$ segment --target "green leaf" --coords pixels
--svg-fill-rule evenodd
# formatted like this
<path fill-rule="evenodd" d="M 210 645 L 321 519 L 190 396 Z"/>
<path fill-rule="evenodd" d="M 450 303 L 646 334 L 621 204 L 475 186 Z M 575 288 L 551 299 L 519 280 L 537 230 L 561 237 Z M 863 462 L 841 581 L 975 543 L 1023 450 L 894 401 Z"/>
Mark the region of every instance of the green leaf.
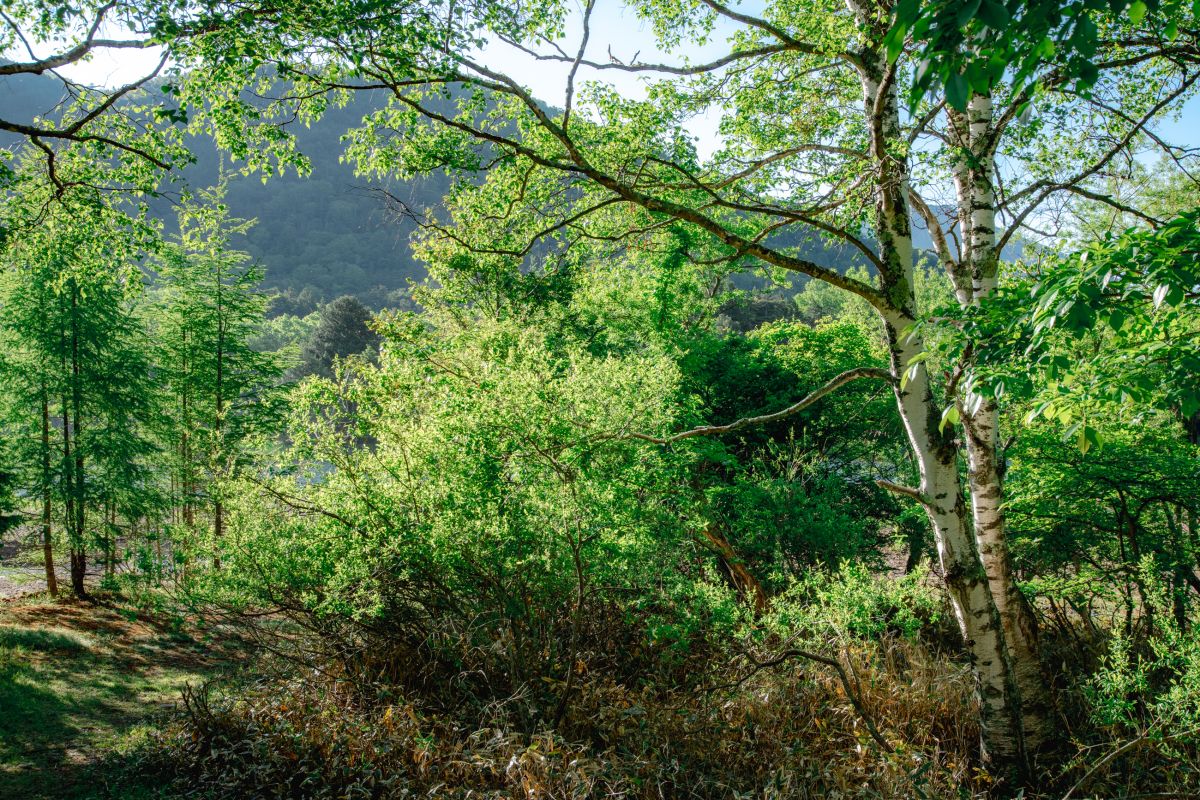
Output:
<path fill-rule="evenodd" d="M 946 82 L 946 98 L 948 103 L 955 109 L 961 111 L 965 111 L 967 106 L 969 86 L 965 77 L 961 74 L 957 73 L 953 73 L 948 78 Z"/>
<path fill-rule="evenodd" d="M 993 0 L 985 0 L 980 7 L 978 15 L 989 28 L 996 31 L 1002 30 L 1008 25 L 1010 18 L 1007 10 L 1002 3 L 996 2 Z"/>
<path fill-rule="evenodd" d="M 1145 17 L 1148 9 L 1147 4 L 1141 0 L 1137 0 L 1129 6 L 1129 15 L 1130 19 L 1135 25 L 1140 24 Z"/>
<path fill-rule="evenodd" d="M 945 427 L 948 423 L 952 425 L 957 425 L 960 421 L 960 414 L 956 404 L 951 404 L 944 409 L 941 415 L 939 427 L 939 432 L 943 432 Z"/>
<path fill-rule="evenodd" d="M 884 42 L 889 62 L 895 62 L 903 50 L 907 33 L 907 26 L 898 22 L 888 31 Z"/>
<path fill-rule="evenodd" d="M 1172 307 L 1177 307 L 1183 302 L 1185 295 L 1182 286 L 1177 285 L 1173 285 L 1165 298 L 1166 304 Z"/>
<path fill-rule="evenodd" d="M 956 22 L 959 28 L 965 27 L 975 16 L 981 4 L 981 0 L 970 0 L 960 5 L 956 13 Z"/>
<path fill-rule="evenodd" d="M 1085 424 L 1077 424 L 1075 435 L 1076 444 L 1081 453 L 1086 455 L 1092 448 L 1099 449 L 1102 445 L 1102 440 L 1098 431 L 1090 426 Z"/>

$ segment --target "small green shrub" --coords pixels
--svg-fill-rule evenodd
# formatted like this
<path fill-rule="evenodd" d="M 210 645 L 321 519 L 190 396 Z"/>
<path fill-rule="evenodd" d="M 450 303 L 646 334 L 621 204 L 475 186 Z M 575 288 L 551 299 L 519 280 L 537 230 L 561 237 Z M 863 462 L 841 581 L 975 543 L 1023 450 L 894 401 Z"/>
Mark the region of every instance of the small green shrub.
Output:
<path fill-rule="evenodd" d="M 890 633 L 913 639 L 923 630 L 934 627 L 942 620 L 945 601 L 929 583 L 927 568 L 921 567 L 901 577 L 876 574 L 864 565 L 844 562 L 836 573 L 815 570 L 797 580 L 775 602 L 767 624 L 776 630 L 790 634 L 800 630 L 814 636 L 833 636 L 840 639 L 878 639 Z"/>

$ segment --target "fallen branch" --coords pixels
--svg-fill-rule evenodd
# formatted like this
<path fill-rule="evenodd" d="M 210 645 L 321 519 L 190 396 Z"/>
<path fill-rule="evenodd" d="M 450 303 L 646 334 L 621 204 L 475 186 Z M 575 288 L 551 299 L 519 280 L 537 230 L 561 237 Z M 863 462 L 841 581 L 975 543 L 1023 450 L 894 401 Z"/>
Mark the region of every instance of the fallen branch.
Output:
<path fill-rule="evenodd" d="M 876 744 L 886 753 L 893 753 L 894 749 L 877 729 L 871 717 L 867 712 L 845 669 L 837 659 L 798 648 L 788 648 L 769 660 L 755 663 L 753 669 L 734 683 L 716 687 L 712 689 L 737 689 L 755 675 L 762 671 L 779 665 L 793 658 L 803 658 L 829 667 L 835 671 L 850 703 L 864 724 L 867 731 Z"/>

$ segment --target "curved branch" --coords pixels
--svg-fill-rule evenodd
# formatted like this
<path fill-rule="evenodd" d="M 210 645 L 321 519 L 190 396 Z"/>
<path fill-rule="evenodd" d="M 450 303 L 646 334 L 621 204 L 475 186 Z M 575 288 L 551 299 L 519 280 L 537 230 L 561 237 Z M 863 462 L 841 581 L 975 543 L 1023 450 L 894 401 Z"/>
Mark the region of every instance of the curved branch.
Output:
<path fill-rule="evenodd" d="M 699 427 L 664 437 L 657 437 L 646 434 L 636 433 L 627 434 L 620 438 L 629 438 L 664 445 L 692 437 L 729 433 L 746 427 L 774 422 L 800 412 L 843 385 L 862 378 L 871 378 L 894 383 L 894 378 L 887 370 L 876 368 L 856 368 L 840 374 L 798 402 L 780 411 L 760 416 L 742 418 L 732 423 L 725 425 Z"/>

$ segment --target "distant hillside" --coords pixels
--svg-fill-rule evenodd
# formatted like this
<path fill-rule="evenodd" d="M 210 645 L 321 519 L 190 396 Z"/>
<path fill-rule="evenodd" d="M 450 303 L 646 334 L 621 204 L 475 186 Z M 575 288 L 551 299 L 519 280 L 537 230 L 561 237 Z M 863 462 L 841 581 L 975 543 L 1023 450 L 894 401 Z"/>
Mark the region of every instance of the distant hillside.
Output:
<path fill-rule="evenodd" d="M 294 127 L 299 150 L 311 159 L 313 173 L 304 179 L 291 175 L 271 179 L 265 184 L 256 177 L 231 180 L 227 200 L 234 216 L 259 220 L 241 245 L 266 268 L 266 285 L 285 294 L 275 310 L 305 314 L 317 304 L 350 293 L 374 308 L 395 303 L 395 291 L 424 276 L 423 266 L 412 258 L 409 244 L 413 223 L 391 217 L 367 180 L 355 176 L 352 167 L 339 161 L 344 149 L 339 137 L 369 112 L 385 103 L 381 95 L 358 93 L 345 108 L 332 109 L 312 128 Z M 18 76 L 0 83 L 0 116 L 25 121 L 60 101 L 60 85 L 53 79 L 34 76 Z M 388 190 L 418 209 L 438 206 L 449 185 L 444 176 L 434 176 L 387 185 Z M 216 181 L 221 157 L 208 140 L 195 141 L 196 162 L 181 174 L 192 186 L 208 186 Z M 823 265 L 843 269 L 863 262 L 861 255 L 847 246 L 823 248 L 812 244 L 801 248 L 805 256 Z M 931 247 L 928 234 L 919 223 L 913 226 L 917 247 Z M 763 285 L 748 275 L 734 282 L 745 288 Z M 772 239 L 776 246 L 786 246 L 791 236 Z M 162 216 L 169 216 L 167 206 L 161 205 Z M 9 142 L 0 133 L 0 147 Z"/>
<path fill-rule="evenodd" d="M 271 179 L 266 185 L 256 177 L 231 180 L 227 199 L 234 216 L 259 220 L 241 245 L 266 267 L 266 284 L 301 299 L 294 310 L 304 312 L 303 306 L 350 293 L 377 307 L 387 302 L 386 294 L 423 275 L 423 267 L 412 259 L 408 243 L 413 223 L 394 219 L 389 215 L 378 197 L 368 190 L 368 181 L 356 177 L 351 166 L 339 162 L 343 149 L 339 136 L 383 100 L 363 93 L 343 109 L 331 109 L 322 122 L 310 128 L 293 128 L 300 151 L 310 158 L 314 170 L 307 179 L 291 175 Z M 19 76 L 0 83 L 0 116 L 25 121 L 56 104 L 60 98 L 59 84 L 51 78 Z M 418 208 L 438 205 L 449 184 L 445 178 L 437 176 L 387 186 L 390 191 Z M 196 164 L 182 171 L 182 177 L 192 186 L 206 186 L 216 182 L 220 160 L 215 147 L 206 140 L 195 141 Z"/>

